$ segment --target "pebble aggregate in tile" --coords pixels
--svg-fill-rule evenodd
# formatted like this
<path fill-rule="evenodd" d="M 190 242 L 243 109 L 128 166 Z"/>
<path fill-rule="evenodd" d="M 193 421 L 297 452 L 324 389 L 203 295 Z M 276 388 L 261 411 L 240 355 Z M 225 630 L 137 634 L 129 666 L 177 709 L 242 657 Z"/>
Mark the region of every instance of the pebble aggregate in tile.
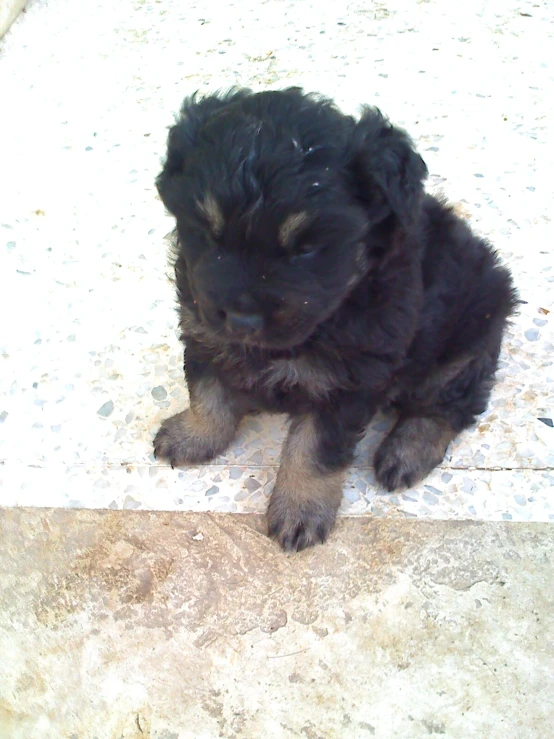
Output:
<path fill-rule="evenodd" d="M 114 467 L 103 470 L 50 464 L 43 468 L 8 463 L 1 468 L 4 487 L 3 505 L 31 505 L 64 507 L 76 504 L 75 492 L 79 491 L 78 501 L 81 506 L 97 508 L 126 508 L 130 506 L 150 510 L 216 510 L 223 503 L 233 504 L 233 510 L 243 513 L 263 513 L 275 479 L 276 469 L 271 467 L 246 470 L 240 468 L 241 475 L 234 478 L 228 466 L 209 466 L 176 472 L 164 467 L 158 467 L 154 483 L 147 467 Z M 554 520 L 554 474 L 540 470 L 455 470 L 447 484 L 441 480 L 442 469 L 435 470 L 421 486 L 392 496 L 376 490 L 371 469 L 354 469 L 348 476 L 344 486 L 344 496 L 340 511 L 341 515 L 406 516 L 422 516 L 440 519 L 500 520 L 508 513 L 514 520 L 541 521 Z M 245 483 L 245 479 L 258 482 L 258 488 L 251 492 Z M 213 485 L 213 478 L 221 474 L 221 484 Z M 38 488 L 46 492 L 41 499 L 37 495 Z"/>
<path fill-rule="evenodd" d="M 10 101 L 10 115 L 0 118 L 0 136 L 11 145 L 4 151 L 0 176 L 0 314 L 18 320 L 4 320 L 0 332 L 0 504 L 262 511 L 274 480 L 287 421 L 260 416 L 245 420 L 232 447 L 212 465 L 173 471 L 153 461 L 151 442 L 160 421 L 187 406 L 173 291 L 165 258 L 173 223 L 163 211 L 154 187 L 172 114 L 186 94 L 241 84 L 259 89 L 297 84 L 332 95 L 344 110 L 355 113 L 361 102 L 377 104 L 412 134 L 429 165 L 429 189 L 443 188 L 476 230 L 491 240 L 512 269 L 524 303 L 507 334 L 496 388 L 488 412 L 453 444 L 441 468 L 415 489 L 389 497 L 374 489 L 371 456 L 392 420 L 376 417 L 361 445 L 345 490 L 342 513 L 487 519 L 554 520 L 554 368 L 552 227 L 554 151 L 551 146 L 553 82 L 550 58 L 554 32 L 554 6 L 547 1 L 471 0 L 465 3 L 413 2 L 335 5 L 322 17 L 318 4 L 275 0 L 260 5 L 252 0 L 213 9 L 170 0 L 162 5 L 138 5 L 130 0 L 91 7 L 85 15 L 77 2 L 36 0 L 5 37 L 0 62 L 3 98 Z M 37 109 L 40 113 L 41 137 L 33 135 Z"/>

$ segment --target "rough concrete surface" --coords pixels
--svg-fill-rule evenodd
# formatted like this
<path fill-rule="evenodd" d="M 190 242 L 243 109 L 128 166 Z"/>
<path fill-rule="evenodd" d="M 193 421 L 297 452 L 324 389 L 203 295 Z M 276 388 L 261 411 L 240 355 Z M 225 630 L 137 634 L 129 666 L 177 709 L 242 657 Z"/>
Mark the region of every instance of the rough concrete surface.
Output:
<path fill-rule="evenodd" d="M 0 0 L 0 38 L 5 34 L 24 7 L 27 0 Z"/>
<path fill-rule="evenodd" d="M 287 558 L 262 532 L 262 518 L 229 514 L 33 509 L 6 509 L 1 512 L 0 681 L 0 738 L 5 739 L 177 739 L 209 737 L 300 737 L 310 739 L 341 737 L 430 737 L 511 739 L 551 737 L 554 679 L 554 527 L 538 524 L 342 519 L 328 545 Z"/>

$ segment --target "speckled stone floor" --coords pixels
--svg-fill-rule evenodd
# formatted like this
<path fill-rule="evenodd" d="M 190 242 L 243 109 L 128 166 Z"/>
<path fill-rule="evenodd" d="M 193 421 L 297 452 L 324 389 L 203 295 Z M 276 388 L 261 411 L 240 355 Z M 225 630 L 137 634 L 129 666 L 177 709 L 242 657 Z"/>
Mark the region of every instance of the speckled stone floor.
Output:
<path fill-rule="evenodd" d="M 213 465 L 174 471 L 152 459 L 151 440 L 161 420 L 186 406 L 172 288 L 166 263 L 167 235 L 172 227 L 153 186 L 164 149 L 166 129 L 185 94 L 240 84 L 258 89 L 296 84 L 334 96 L 343 109 L 354 112 L 361 103 L 376 104 L 412 133 L 430 169 L 429 189 L 442 188 L 459 205 L 478 232 L 489 236 L 511 268 L 525 304 L 511 327 L 503 351 L 499 383 L 489 409 L 475 429 L 459 438 L 442 465 L 420 486 L 397 496 L 382 495 L 374 488 L 370 452 L 389 423 L 380 417 L 370 428 L 345 489 L 342 513 L 460 519 L 545 521 L 554 520 L 554 370 L 552 221 L 554 153 L 552 131 L 554 5 L 550 1 L 472 0 L 463 3 L 405 0 L 390 4 L 363 1 L 329 4 L 323 14 L 320 3 L 248 0 L 224 4 L 130 0 L 85 6 L 72 0 L 36 0 L 1 42 L 0 301 L 0 505 L 262 512 L 275 475 L 285 420 L 256 417 L 246 422 L 232 448 Z"/>

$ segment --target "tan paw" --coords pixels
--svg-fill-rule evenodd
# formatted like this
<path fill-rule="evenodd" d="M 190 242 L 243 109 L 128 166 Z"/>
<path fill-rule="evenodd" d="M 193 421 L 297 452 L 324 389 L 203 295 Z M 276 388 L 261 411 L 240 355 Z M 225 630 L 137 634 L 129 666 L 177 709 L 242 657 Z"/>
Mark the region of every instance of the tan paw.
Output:
<path fill-rule="evenodd" d="M 191 465 L 210 461 L 224 450 L 232 440 L 234 429 L 230 434 L 229 430 L 213 427 L 206 423 L 200 423 L 191 410 L 188 409 L 164 421 L 154 440 L 154 453 L 157 459 L 166 459 L 174 467 Z"/>
<path fill-rule="evenodd" d="M 311 546 L 325 542 L 334 525 L 338 508 L 342 495 L 340 484 L 332 496 L 327 489 L 324 495 L 311 498 L 282 490 L 276 485 L 272 493 L 267 510 L 268 533 L 270 537 L 278 541 L 283 549 L 290 552 L 299 551 Z"/>

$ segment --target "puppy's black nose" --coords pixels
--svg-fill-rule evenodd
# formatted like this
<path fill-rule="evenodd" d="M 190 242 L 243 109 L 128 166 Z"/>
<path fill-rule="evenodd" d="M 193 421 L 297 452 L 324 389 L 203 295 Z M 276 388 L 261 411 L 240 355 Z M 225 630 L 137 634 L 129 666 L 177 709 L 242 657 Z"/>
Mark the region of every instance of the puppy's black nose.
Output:
<path fill-rule="evenodd" d="M 230 311 L 226 313 L 226 323 L 228 328 L 235 333 L 239 333 L 245 335 L 252 334 L 263 329 L 264 321 L 262 314 L 235 312 Z"/>

